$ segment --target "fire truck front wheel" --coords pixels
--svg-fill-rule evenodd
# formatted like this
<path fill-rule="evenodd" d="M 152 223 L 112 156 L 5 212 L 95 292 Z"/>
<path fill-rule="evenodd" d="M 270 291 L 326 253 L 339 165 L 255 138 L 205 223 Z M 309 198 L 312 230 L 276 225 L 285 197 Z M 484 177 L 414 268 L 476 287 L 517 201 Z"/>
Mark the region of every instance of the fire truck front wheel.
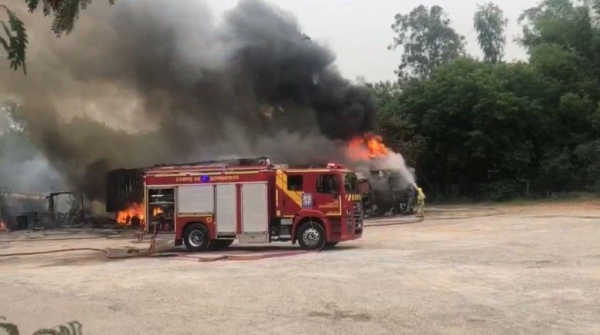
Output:
<path fill-rule="evenodd" d="M 208 228 L 202 224 L 197 223 L 191 225 L 185 229 L 183 239 L 186 246 L 188 250 L 195 251 L 204 251 L 209 250 L 211 246 L 211 242 Z"/>
<path fill-rule="evenodd" d="M 326 240 L 326 234 L 323 226 L 319 223 L 312 221 L 310 221 L 303 224 L 298 231 L 297 239 L 302 249 L 307 250 L 316 250 L 321 249 L 325 246 Z"/>

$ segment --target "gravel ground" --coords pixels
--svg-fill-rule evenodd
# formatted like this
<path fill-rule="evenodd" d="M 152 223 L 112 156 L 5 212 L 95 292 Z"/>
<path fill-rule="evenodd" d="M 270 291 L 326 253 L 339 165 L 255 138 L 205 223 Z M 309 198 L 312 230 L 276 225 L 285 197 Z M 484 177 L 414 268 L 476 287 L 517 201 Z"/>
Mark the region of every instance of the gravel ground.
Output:
<path fill-rule="evenodd" d="M 99 254 L 90 252 L 7 258 L 0 258 L 0 322 L 18 325 L 21 334 L 30 334 L 42 327 L 51 327 L 75 320 L 81 323 L 85 334 L 600 334 L 600 202 L 564 204 L 465 208 L 451 207 L 429 209 L 427 221 L 419 223 L 366 228 L 363 239 L 341 245 L 332 251 L 253 261 L 194 262 L 194 257 L 139 259 L 108 261 Z M 0 235 L 0 254 L 71 247 L 147 247 L 146 242 L 140 243 L 126 237 L 92 236 L 88 234 L 58 233 L 48 236 L 38 233 L 26 235 Z M 245 249 L 235 245 L 230 253 L 269 252 L 296 249 L 283 244 L 280 248 Z M 85 239 L 48 241 L 64 237 Z M 378 222 L 390 224 L 391 218 Z M 35 242 L 5 242 L 10 240 L 27 241 Z"/>

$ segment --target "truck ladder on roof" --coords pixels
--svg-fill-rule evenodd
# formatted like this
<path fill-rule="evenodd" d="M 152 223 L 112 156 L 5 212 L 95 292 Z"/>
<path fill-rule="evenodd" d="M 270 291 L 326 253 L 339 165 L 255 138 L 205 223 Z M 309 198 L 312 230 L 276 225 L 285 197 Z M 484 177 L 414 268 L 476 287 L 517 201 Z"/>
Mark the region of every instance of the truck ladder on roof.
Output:
<path fill-rule="evenodd" d="M 195 162 L 188 163 L 174 164 L 161 164 L 152 166 L 156 168 L 165 167 L 191 167 L 214 166 L 220 166 L 224 167 L 235 166 L 250 166 L 271 165 L 270 159 L 266 157 L 257 157 L 255 158 L 226 159 L 219 160 L 215 160 Z"/>

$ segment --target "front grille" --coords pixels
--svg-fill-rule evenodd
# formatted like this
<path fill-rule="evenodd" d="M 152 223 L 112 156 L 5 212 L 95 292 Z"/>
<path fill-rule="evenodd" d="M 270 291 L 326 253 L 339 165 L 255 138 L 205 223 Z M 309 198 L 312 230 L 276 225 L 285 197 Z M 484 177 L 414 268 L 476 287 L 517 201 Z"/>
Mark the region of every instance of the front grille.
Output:
<path fill-rule="evenodd" d="M 355 225 L 355 231 L 362 231 L 363 227 L 363 215 L 362 204 L 359 202 L 355 203 L 354 204 L 354 208 L 353 217 Z"/>

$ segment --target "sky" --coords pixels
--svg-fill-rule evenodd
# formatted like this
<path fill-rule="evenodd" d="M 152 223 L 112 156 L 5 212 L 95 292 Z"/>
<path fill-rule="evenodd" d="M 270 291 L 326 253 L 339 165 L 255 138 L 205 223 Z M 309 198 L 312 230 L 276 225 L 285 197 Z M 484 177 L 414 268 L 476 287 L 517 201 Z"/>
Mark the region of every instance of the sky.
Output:
<path fill-rule="evenodd" d="M 488 0 L 266 0 L 289 12 L 296 17 L 305 33 L 314 40 L 331 48 L 337 55 L 337 66 L 347 78 L 354 80 L 361 76 L 372 82 L 395 79 L 394 71 L 400 63 L 401 51 L 388 51 L 387 47 L 393 39 L 392 24 L 396 13 L 407 14 L 414 8 L 422 4 L 427 6 L 438 5 L 444 8 L 452 21 L 453 28 L 467 38 L 467 50 L 469 54 L 481 57 L 481 53 L 477 44 L 476 34 L 473 28 L 473 17 L 478 4 L 486 3 Z M 517 22 L 519 15 L 526 9 L 538 4 L 540 0 L 494 0 L 493 2 L 500 6 L 509 22 L 506 32 L 507 41 L 506 60 L 524 60 L 527 56 L 525 51 L 513 42 L 514 38 L 520 34 L 520 28 Z M 205 0 L 217 16 L 236 5 L 237 0 Z"/>

